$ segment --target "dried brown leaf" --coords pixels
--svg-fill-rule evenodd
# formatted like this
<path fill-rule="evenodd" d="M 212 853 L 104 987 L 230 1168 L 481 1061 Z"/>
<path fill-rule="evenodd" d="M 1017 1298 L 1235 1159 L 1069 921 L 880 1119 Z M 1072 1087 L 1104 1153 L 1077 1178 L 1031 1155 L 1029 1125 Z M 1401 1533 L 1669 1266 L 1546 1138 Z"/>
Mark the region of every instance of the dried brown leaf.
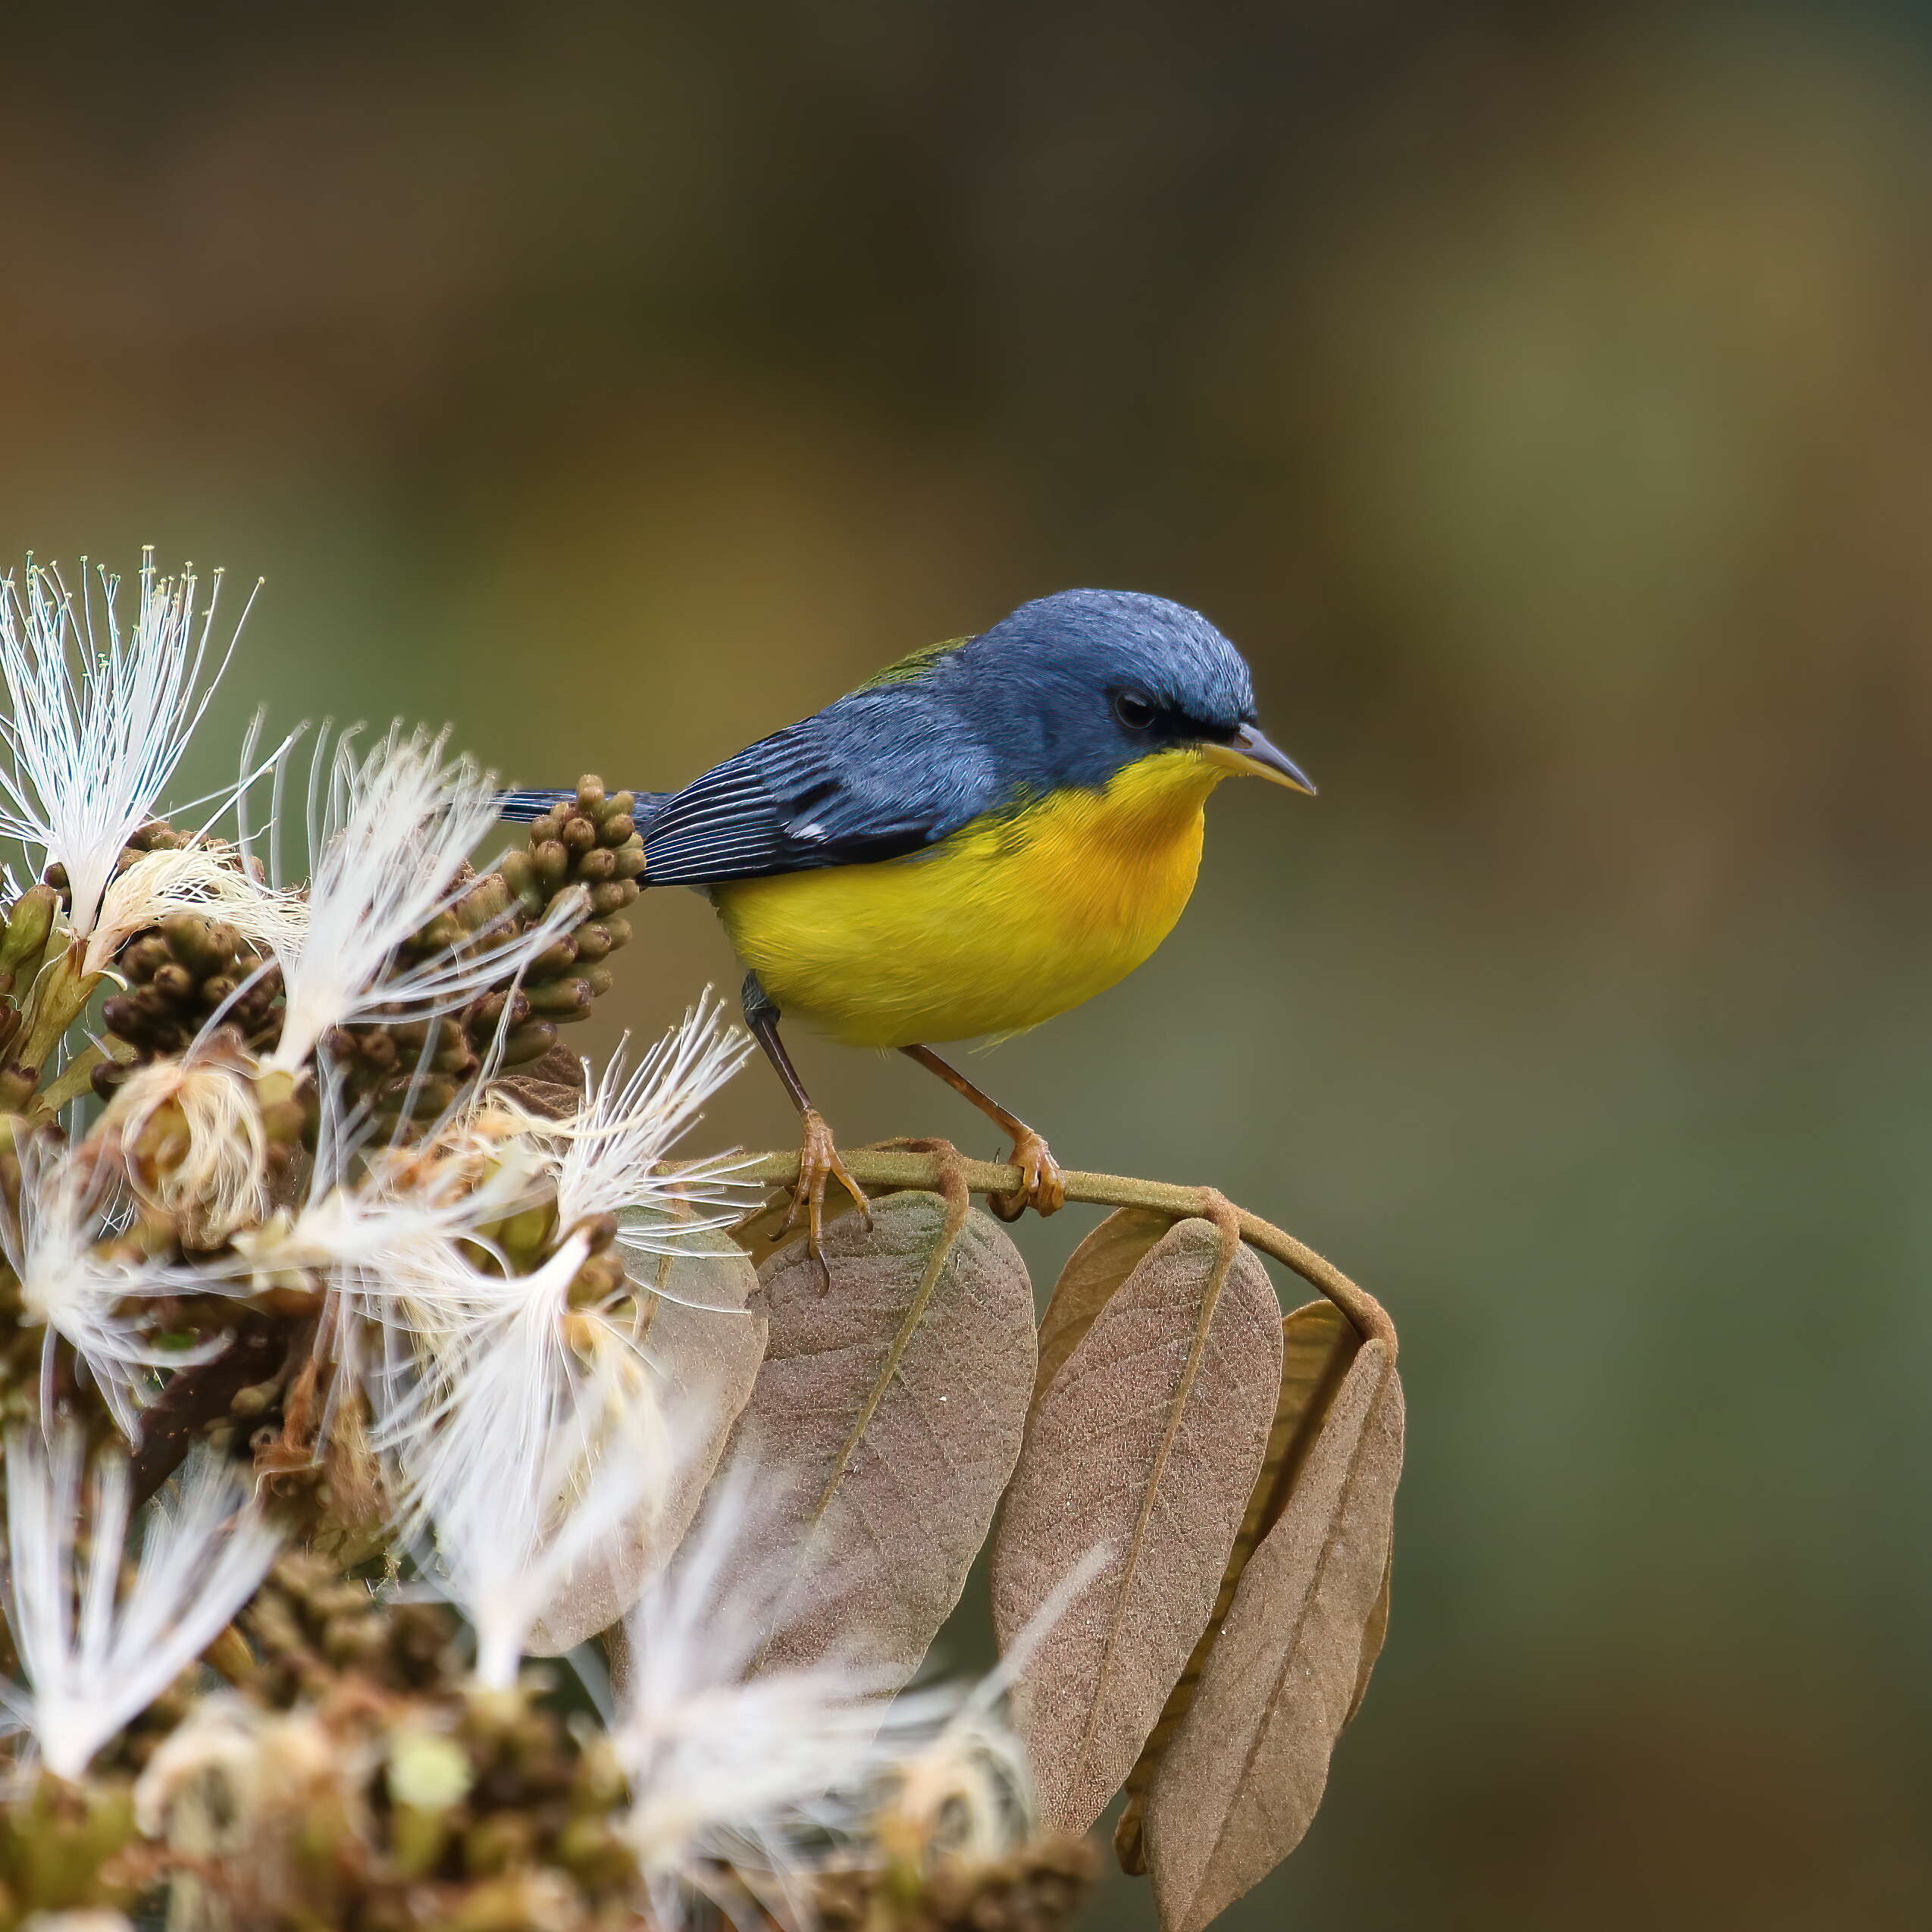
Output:
<path fill-rule="evenodd" d="M 1288 1855 L 1304 1833 L 1322 1796 L 1331 1752 L 1356 1694 L 1368 1630 L 1386 1570 L 1394 1495 L 1401 1462 L 1403 1408 L 1400 1382 L 1384 1345 L 1370 1341 L 1357 1353 L 1282 1515 L 1251 1558 L 1189 1708 L 1154 1775 L 1146 1802 L 1146 1846 L 1165 1932 L 1198 1932 Z"/>
<path fill-rule="evenodd" d="M 767 1328 L 756 1270 L 727 1236 L 706 1231 L 687 1235 L 685 1251 L 633 1263 L 634 1279 L 656 1292 L 640 1295 L 637 1339 L 656 1373 L 679 1459 L 677 1482 L 653 1513 L 642 1513 L 600 1564 L 574 1577 L 530 1639 L 534 1655 L 559 1655 L 617 1621 L 634 1603 L 650 1577 L 681 1542 L 755 1382 L 766 1350 Z"/>
<path fill-rule="evenodd" d="M 824 1246 L 830 1285 L 802 1247 L 786 1248 L 762 1272 L 772 1318 L 769 1348 L 738 1433 L 744 1453 L 791 1480 L 766 1522 L 768 1544 L 797 1541 L 797 1575 L 764 1661 L 792 1664 L 853 1655 L 903 1679 L 916 1670 L 960 1594 L 1019 1453 L 1037 1358 L 1031 1285 L 1017 1249 L 990 1216 L 929 1192 L 906 1191 L 877 1202 L 869 1233 L 853 1216 L 828 1229 Z"/>
<path fill-rule="evenodd" d="M 1355 1685 L 1344 1724 L 1352 1723 L 1364 1701 L 1372 1674 L 1386 1640 L 1390 1607 L 1393 1547 L 1386 1562 L 1379 1593 L 1365 1629 L 1362 1653 Z"/>
<path fill-rule="evenodd" d="M 1144 1815 L 1146 1792 L 1160 1758 L 1195 1697 L 1201 1674 L 1253 1552 L 1280 1519 L 1308 1453 L 1318 1438 L 1330 1404 L 1359 1348 L 1361 1335 L 1334 1303 L 1317 1298 L 1283 1317 L 1283 1361 L 1280 1389 L 1262 1467 L 1225 1568 L 1213 1612 L 1126 1782 L 1128 1799 L 1114 1833 L 1116 1855 L 1123 1870 L 1135 1875 L 1145 1870 Z"/>
<path fill-rule="evenodd" d="M 1106 1552 L 1101 1568 L 1041 1641 L 1016 1685 L 1015 1714 L 1035 1771 L 1044 1820 L 1057 1830 L 1085 1832 L 1132 1767 L 1210 1615 L 1227 1558 L 1260 1471 L 1280 1383 L 1282 1322 L 1273 1288 L 1257 1258 L 1209 1222 L 1190 1219 L 1163 1235 L 1095 1315 L 1035 1411 L 995 1542 L 993 1580 L 994 1617 L 1003 1648 L 1010 1646 L 1078 1558 L 1097 1546 Z"/>
<path fill-rule="evenodd" d="M 553 1046 L 534 1062 L 490 1082 L 490 1090 L 513 1101 L 528 1112 L 545 1119 L 562 1119 L 575 1113 L 582 1104 L 587 1085 L 582 1057 L 566 1046 Z"/>
<path fill-rule="evenodd" d="M 1141 1209 L 1123 1208 L 1109 1215 L 1083 1240 L 1064 1265 L 1039 1326 L 1039 1366 L 1033 1401 L 1036 1408 L 1057 1372 L 1088 1331 L 1097 1315 L 1141 1260 L 1173 1224 L 1170 1217 Z"/>

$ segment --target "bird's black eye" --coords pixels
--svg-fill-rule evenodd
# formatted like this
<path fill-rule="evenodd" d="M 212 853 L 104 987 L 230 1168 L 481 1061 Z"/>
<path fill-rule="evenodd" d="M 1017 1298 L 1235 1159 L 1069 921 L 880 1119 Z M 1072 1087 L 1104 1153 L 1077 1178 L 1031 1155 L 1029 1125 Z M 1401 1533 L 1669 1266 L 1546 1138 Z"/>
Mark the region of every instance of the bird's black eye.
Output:
<path fill-rule="evenodd" d="M 1113 709 L 1120 722 L 1129 730 L 1141 731 L 1151 728 L 1157 715 L 1156 705 L 1143 694 L 1131 690 L 1118 693 L 1113 700 Z"/>

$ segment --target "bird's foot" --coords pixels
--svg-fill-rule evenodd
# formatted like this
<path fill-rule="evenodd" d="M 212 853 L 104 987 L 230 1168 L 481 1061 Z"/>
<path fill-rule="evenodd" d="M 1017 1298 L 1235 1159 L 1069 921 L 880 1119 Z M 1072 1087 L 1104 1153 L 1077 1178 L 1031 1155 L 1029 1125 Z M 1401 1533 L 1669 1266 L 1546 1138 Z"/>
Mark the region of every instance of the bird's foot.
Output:
<path fill-rule="evenodd" d="M 822 1250 L 825 1200 L 829 1182 L 835 1179 L 850 1197 L 863 1226 L 870 1229 L 869 1200 L 841 1158 L 829 1125 L 815 1109 L 803 1113 L 798 1174 L 781 1234 L 791 1230 L 803 1218 L 807 1227 L 807 1248 L 830 1282 Z"/>
<path fill-rule="evenodd" d="M 1044 1138 L 1029 1128 L 1016 1134 L 1010 1160 L 1022 1170 L 1022 1186 L 1014 1192 L 988 1197 L 988 1206 L 1002 1221 L 1013 1222 L 1030 1207 L 1044 1217 L 1055 1213 L 1065 1204 L 1066 1193 L 1064 1173 Z"/>

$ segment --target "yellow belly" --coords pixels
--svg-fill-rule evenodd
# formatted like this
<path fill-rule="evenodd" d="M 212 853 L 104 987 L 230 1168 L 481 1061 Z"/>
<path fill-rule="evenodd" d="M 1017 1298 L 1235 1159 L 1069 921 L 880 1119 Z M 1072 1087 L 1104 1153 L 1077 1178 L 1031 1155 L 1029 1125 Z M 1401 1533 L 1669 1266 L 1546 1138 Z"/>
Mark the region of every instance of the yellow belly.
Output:
<path fill-rule="evenodd" d="M 850 1044 L 888 1047 L 1019 1032 L 1081 1003 L 1119 981 L 1153 953 L 1179 919 L 1194 886 L 1201 849 L 1204 801 L 1223 772 L 1195 751 L 1157 753 L 1123 770 L 1104 791 L 1066 791 L 1013 815 L 973 822 L 928 850 L 894 860 L 720 884 L 712 895 L 734 949 L 782 1011 Z"/>

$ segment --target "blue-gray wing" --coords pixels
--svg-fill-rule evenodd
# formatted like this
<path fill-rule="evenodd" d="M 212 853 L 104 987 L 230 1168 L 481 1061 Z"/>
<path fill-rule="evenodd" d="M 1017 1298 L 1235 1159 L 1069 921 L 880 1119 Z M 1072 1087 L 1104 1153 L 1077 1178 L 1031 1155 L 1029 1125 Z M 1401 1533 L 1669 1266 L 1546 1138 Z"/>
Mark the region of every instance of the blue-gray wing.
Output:
<path fill-rule="evenodd" d="M 996 803 L 997 785 L 991 759 L 968 736 L 957 715 L 914 684 L 859 690 L 725 761 L 672 797 L 650 822 L 646 836 L 646 884 L 694 885 L 888 859 L 919 850 L 951 832 Z"/>

